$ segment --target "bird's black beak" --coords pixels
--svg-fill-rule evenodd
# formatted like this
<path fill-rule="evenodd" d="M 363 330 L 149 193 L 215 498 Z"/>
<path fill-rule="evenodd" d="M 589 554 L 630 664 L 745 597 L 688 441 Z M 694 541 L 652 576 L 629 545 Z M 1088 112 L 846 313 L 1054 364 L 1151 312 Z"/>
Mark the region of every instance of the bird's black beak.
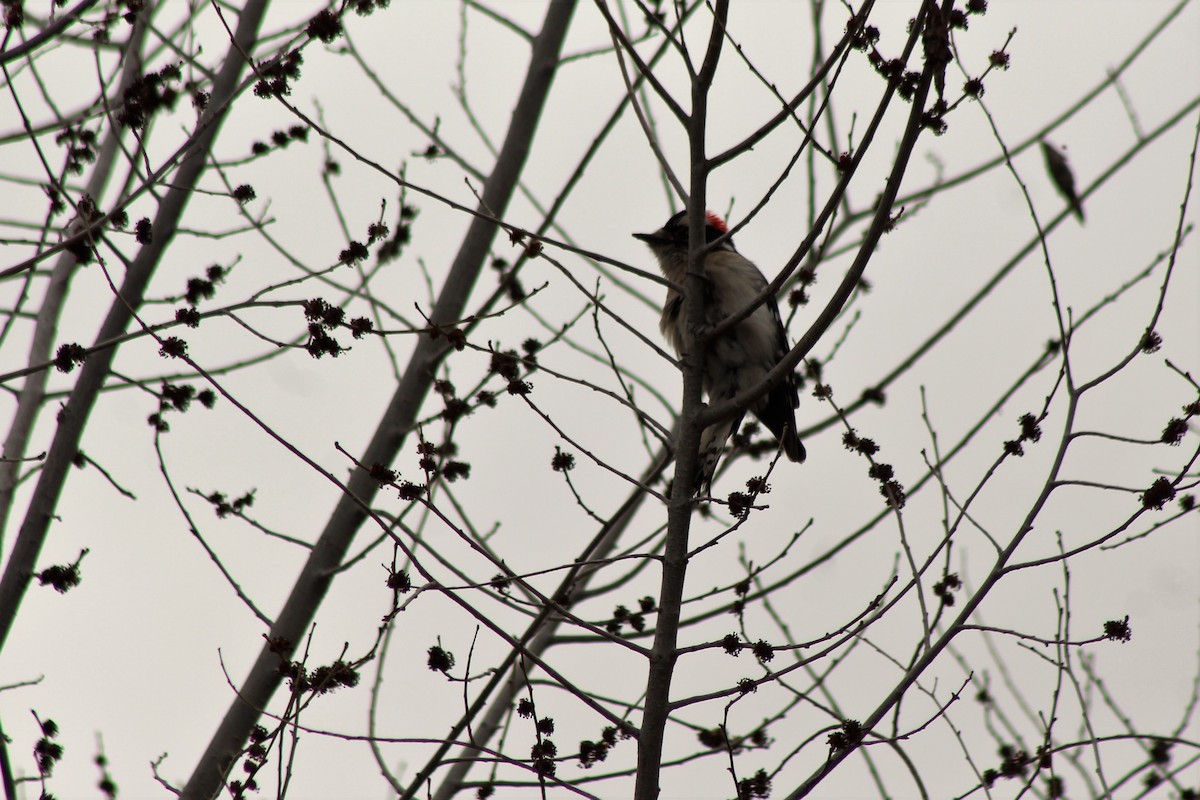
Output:
<path fill-rule="evenodd" d="M 656 242 L 661 240 L 661 237 L 656 233 L 632 233 L 633 238 L 637 239 L 644 242 L 651 243 Z"/>

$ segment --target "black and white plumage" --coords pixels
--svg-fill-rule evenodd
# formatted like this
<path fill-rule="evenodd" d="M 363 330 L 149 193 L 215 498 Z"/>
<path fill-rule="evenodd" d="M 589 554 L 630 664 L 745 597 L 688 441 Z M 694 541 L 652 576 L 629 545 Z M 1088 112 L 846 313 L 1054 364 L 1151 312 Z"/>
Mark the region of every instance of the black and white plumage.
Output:
<path fill-rule="evenodd" d="M 716 405 L 761 382 L 790 349 L 775 299 L 770 297 L 746 318 L 708 344 L 702 381 L 710 404 Z M 711 327 L 744 308 L 767 286 L 767 280 L 754 264 L 738 253 L 731 238 L 726 238 L 705 256 L 705 296 L 704 301 L 705 325 Z M 790 461 L 803 462 L 806 451 L 797 434 L 794 409 L 798 406 L 798 387 L 794 375 L 790 375 L 749 408 L 777 438 Z M 686 282 L 688 259 L 688 222 L 685 210 L 674 215 L 655 233 L 633 235 L 650 246 L 666 279 L 681 286 Z M 702 433 L 700 445 L 700 467 L 696 482 L 697 491 L 709 487 L 725 443 L 740 425 L 743 413 L 712 425 Z M 686 323 L 683 296 L 669 288 L 659 326 L 679 356 L 684 353 Z M 710 244 L 725 235 L 729 229 L 719 217 L 709 212 L 706 218 L 706 241 Z"/>

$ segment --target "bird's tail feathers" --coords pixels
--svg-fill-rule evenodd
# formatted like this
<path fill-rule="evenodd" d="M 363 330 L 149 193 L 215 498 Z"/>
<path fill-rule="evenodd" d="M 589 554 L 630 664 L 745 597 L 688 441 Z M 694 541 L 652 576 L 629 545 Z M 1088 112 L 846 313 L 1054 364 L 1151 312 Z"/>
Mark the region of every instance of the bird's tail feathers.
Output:
<path fill-rule="evenodd" d="M 780 440 L 784 450 L 785 455 L 792 461 L 798 463 L 804 462 L 806 455 L 806 451 L 803 444 L 794 428 L 794 424 L 788 424 L 785 428 L 783 435 Z"/>
<path fill-rule="evenodd" d="M 698 494 L 702 492 L 709 493 L 714 475 L 727 441 L 740 424 L 741 420 L 741 414 L 736 417 L 715 423 L 704 430 L 701 434 L 699 449 L 699 463 L 694 491 Z"/>
<path fill-rule="evenodd" d="M 711 484 L 728 440 L 740 425 L 741 417 L 719 422 L 702 431 L 699 448 L 699 464 L 695 485 L 695 493 L 711 493 Z M 779 438 L 785 454 L 790 461 L 801 463 L 806 459 L 806 449 L 792 425 L 788 423 Z"/>

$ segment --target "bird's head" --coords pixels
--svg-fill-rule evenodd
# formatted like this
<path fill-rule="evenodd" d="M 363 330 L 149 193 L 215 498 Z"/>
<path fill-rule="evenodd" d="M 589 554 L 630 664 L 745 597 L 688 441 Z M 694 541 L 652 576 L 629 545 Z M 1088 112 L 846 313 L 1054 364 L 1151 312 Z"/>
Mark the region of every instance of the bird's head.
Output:
<path fill-rule="evenodd" d="M 675 214 L 659 229 L 651 233 L 634 233 L 633 236 L 648 245 L 665 271 L 669 268 L 674 272 L 679 269 L 686 269 L 688 241 L 688 227 L 687 210 Z M 706 242 L 711 244 L 727 234 L 729 229 L 724 219 L 710 211 L 705 214 L 705 226 Z M 717 250 L 727 250 L 736 252 L 732 239 L 727 237 L 718 245 Z"/>

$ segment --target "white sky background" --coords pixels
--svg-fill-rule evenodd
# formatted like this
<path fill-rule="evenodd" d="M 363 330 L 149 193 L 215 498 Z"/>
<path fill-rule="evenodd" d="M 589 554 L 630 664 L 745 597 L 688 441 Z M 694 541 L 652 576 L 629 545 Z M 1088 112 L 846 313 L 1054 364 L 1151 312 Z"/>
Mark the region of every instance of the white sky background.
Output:
<path fill-rule="evenodd" d="M 151 395 L 128 388 L 105 395 L 95 410 L 82 448 L 139 499 L 120 497 L 94 468 L 72 473 L 39 566 L 71 562 L 86 546 L 82 585 L 65 595 L 31 587 L 0 662 L 0 686 L 40 678 L 38 685 L 0 693 L 0 714 L 17 769 L 30 773 L 35 711 L 60 723 L 66 755 L 49 787 L 59 797 L 96 797 L 95 738 L 100 734 L 122 797 L 164 797 L 147 764 L 165 751 L 162 777 L 181 786 L 232 698 L 220 658 L 234 681 L 243 679 L 264 633 L 190 535 L 154 461 Z M 884 239 L 866 274 L 873 290 L 855 303 L 859 319 L 824 376 L 844 406 L 888 372 L 1036 234 L 1014 175 L 1000 168 L 937 197 Z M 1172 731 L 1192 690 L 1200 647 L 1200 534 L 1195 514 L 1132 546 L 1071 561 L 1072 639 L 1093 638 L 1106 620 L 1131 616 L 1133 642 L 1088 647 L 1109 690 L 1142 731 Z M 921 420 L 921 386 L 942 447 L 955 442 L 1056 334 L 1044 263 L 1036 250 L 957 331 L 888 391 L 888 405 L 854 417 L 907 487 L 921 476 L 930 435 Z M 984 100 L 1008 146 L 1018 146 L 1094 88 L 1173 6 L 1138 2 L 999 2 L 956 38 L 968 70 L 977 75 L 1013 28 L 1012 69 L 988 76 Z M 472 477 L 451 487 L 479 530 L 500 526 L 490 542 L 520 573 L 567 562 L 595 528 L 548 465 L 556 444 L 577 454 L 573 480 L 600 515 L 624 500 L 626 485 L 573 449 L 515 398 L 467 418 L 456 435 Z M 1062 304 L 1080 314 L 1169 248 L 1177 225 L 1197 116 L 1196 110 L 1085 202 L 1087 226 L 1068 218 L 1047 239 Z M 338 477 L 350 466 L 333 444 L 360 451 L 396 385 L 380 341 L 339 338 L 351 352 L 317 362 L 298 349 L 220 381 L 273 429 Z M 337 499 L 336 490 L 226 403 L 173 416 L 161 444 L 175 485 L 236 496 L 257 489 L 252 515 L 271 529 L 313 541 Z M 487 169 L 489 154 L 453 99 L 461 7 L 451 2 L 401 2 L 364 20 L 347 15 L 348 33 L 382 80 L 472 164 Z M 806 440 L 809 463 L 778 465 L 767 504 L 735 537 L 756 564 L 774 557 L 793 532 L 814 521 L 785 563 L 804 564 L 880 511 L 878 491 L 834 427 Z M 473 206 L 472 189 L 452 161 L 414 157 L 430 142 L 382 99 L 349 58 L 312 44 L 291 100 L 360 153 L 457 202 Z M 1163 361 L 1200 376 L 1200 273 L 1194 240 L 1181 248 L 1159 331 L 1165 344 L 1084 401 L 1078 427 L 1150 440 L 1196 395 Z M 578 246 L 650 270 L 653 260 L 630 232 L 654 230 L 674 211 L 637 121 L 626 113 L 558 219 Z M 399 618 L 386 665 L 381 735 L 441 736 L 462 707 L 462 686 L 424 668 L 426 649 L 439 638 L 464 667 L 476 625 L 430 593 Z M 346 242 L 319 178 L 325 155 L 318 136 L 231 172 L 232 182 L 253 184 L 273 236 L 314 269 L 333 264 Z M 625 90 L 613 56 L 577 60 L 559 73 L 524 175 L 530 192 L 549 205 Z M 815 639 L 856 615 L 884 587 L 900 553 L 896 524 L 885 522 L 778 598 L 797 640 Z M 1200 10 L 1192 3 L 1122 80 L 1143 130 L 1151 130 L 1200 95 Z M 240 262 L 209 308 L 235 302 L 297 274 L 254 233 L 216 239 L 180 234 L 149 293 L 175 296 L 210 264 Z M 383 583 L 391 548 L 380 547 L 335 583 L 316 622 L 310 664 L 365 653 L 391 598 Z M 731 35 L 786 97 L 807 81 L 812 40 L 806 3 L 737 2 L 730 16 Z M 534 372 L 532 400 L 596 455 L 633 474 L 648 460 L 629 412 L 589 391 Z M 430 307 L 422 263 L 438 286 L 469 221 L 434 200 L 409 196 L 419 210 L 410 247 L 372 284 L 376 295 L 410 320 Z M 491 19 L 468 12 L 466 77 L 471 109 L 493 143 L 502 140 L 527 62 L 527 46 Z M 185 498 L 204 535 L 264 612 L 276 614 L 305 555 Z M 366 745 L 308 733 L 299 744 L 290 798 L 388 796 Z M 1137 509 L 1136 495 L 1068 487 L 1055 497 L 1017 558 L 1053 555 L 1059 530 L 1070 547 L 1092 539 Z M 1010 460 L 974 506 L 975 519 L 1005 541 L 1040 489 L 1063 423 L 1060 400 L 1025 459 Z M 1047 137 L 1066 146 L 1079 186 L 1087 186 L 1137 138 L 1118 96 L 1110 89 Z M 1145 489 L 1158 469 L 1177 470 L 1196 446 L 1194 431 L 1178 449 L 1083 441 L 1069 454 L 1063 476 Z M 1072 366 L 1086 380 L 1114 363 L 1139 341 L 1162 285 L 1162 269 L 1080 333 Z M 963 103 L 945 136 L 922 135 L 901 194 L 930 185 L 937 163 L 952 177 L 995 157 L 999 148 L 977 103 Z M 1052 566 L 1009 577 L 981 608 L 981 621 L 1053 638 L 1062 571 Z M 801 140 L 786 127 L 710 180 L 708 205 L 740 222 Z M 710 153 L 740 140 L 778 105 L 726 50 L 710 104 Z M 736 241 L 769 275 L 806 235 L 807 188 L 800 170 Z M 945 476 L 959 498 L 969 493 L 1025 412 L 1037 412 L 1054 378 L 1045 370 L 1008 404 Z M 637 698 L 644 665 L 608 645 L 553 649 L 555 664 L 598 694 Z M 343 173 L 332 181 L 353 237 L 361 241 L 387 199 L 386 223 L 395 226 L 396 185 L 334 148 Z M 975 781 L 946 725 L 935 723 L 913 747 L 933 797 L 965 793 Z M 834 678 L 846 715 L 865 717 L 899 674 L 863 643 Z M 279 104 L 246 96 L 223 127 L 216 153 L 232 161 L 295 120 Z M 182 335 L 194 360 L 211 369 L 273 348 L 230 321 L 215 318 Z M 90 343 L 112 294 L 95 264 L 77 274 L 58 340 Z M 854 114 L 856 142 L 884 87 L 858 53 L 841 79 L 834 105 L 843 150 Z M 522 274 L 534 311 L 559 326 L 588 305 L 549 262 L 533 261 Z M 72 109 L 97 91 L 90 57 L 67 47 L 38 63 L 58 103 Z M 623 363 L 677 404 L 678 373 L 610 320 L 601 320 L 606 341 Z M 736 660 L 712 652 L 680 661 L 678 695 L 759 675 L 749 653 Z M 360 687 L 318 700 L 303 721 L 340 734 L 364 733 L 371 664 Z M 897 101 L 849 197 L 855 211 L 868 206 L 881 187 L 908 104 Z M 722 757 L 665 773 L 664 798 L 732 796 Z M 564 695 L 541 688 L 538 714 L 555 716 L 562 755 L 604 725 Z M 1038 654 L 1004 638 L 998 642 L 1036 709 L 1047 711 L 1055 674 Z M 739 774 L 751 774 L 830 721 L 803 704 L 775 729 L 776 749 L 739 758 Z M 612 308 L 656 342 L 661 287 L 632 279 L 650 304 L 602 281 Z M 923 554 L 942 537 L 941 498 L 928 486 L 904 510 L 908 535 Z M 1013 159 L 1044 226 L 1063 209 L 1035 147 Z M 513 347 L 550 334 L 520 308 L 485 324 L 471 341 Z M 688 595 L 741 578 L 731 540 L 695 560 Z M 970 690 L 951 712 L 981 770 L 999 761 Z M 905 659 L 920 621 L 911 602 L 870 633 L 872 644 Z M 978 531 L 964 527 L 951 562 L 970 588 L 983 578 L 992 554 Z M 544 365 L 616 389 L 610 370 L 560 343 L 541 353 Z M 242 224 L 229 197 L 195 197 L 184 225 L 219 232 Z M 915 2 L 881 2 L 874 17 L 884 53 L 898 56 Z M 609 43 L 602 17 L 585 2 L 577 9 L 565 52 L 580 53 Z M 140 377 L 176 371 L 146 338 L 123 347 L 116 369 Z M 850 257 L 831 259 L 791 328 L 793 340 L 832 291 Z M 299 308 L 251 311 L 245 321 L 282 340 L 303 332 Z M 821 791 L 821 797 L 861 797 L 873 791 L 861 761 L 850 760 Z M 41 190 L 3 184 L 2 220 L 41 218 Z M 185 100 L 158 124 L 151 160 L 170 151 L 193 115 Z M 767 690 L 731 712 L 730 729 L 748 731 L 784 699 Z M 653 108 L 672 167 L 686 173 L 686 142 L 660 103 Z M 42 179 L 27 143 L 0 146 L 0 172 Z M 451 380 L 464 392 L 486 372 L 487 356 L 469 352 L 451 359 Z M 194 31 L 209 64 L 228 42 L 210 7 Z M 0 349 L 0 373 L 24 367 L 29 329 L 19 324 Z M 948 659 L 921 684 L 945 700 L 966 676 Z M 820 742 L 776 779 L 779 792 L 802 780 L 825 755 Z M 594 619 L 657 588 L 645 579 L 585 610 Z M 265 31 L 307 20 L 319 4 L 278 2 Z M 916 795 L 898 760 L 877 749 L 893 797 Z M 423 763 L 424 748 L 394 745 L 385 751 L 393 769 L 409 775 Z M 579 256 L 550 247 L 548 253 L 593 289 L 598 273 Z M 545 7 L 531 2 L 495 6 L 535 31 Z M 53 434 L 56 400 L 43 413 L 29 453 L 44 451 Z M 342 298 L 311 283 L 276 292 L 274 299 Z M 829 408 L 806 395 L 799 410 L 801 428 L 826 419 Z M 721 480 L 720 497 L 763 467 L 743 461 Z M 505 218 L 532 229 L 541 217 L 518 196 Z M 734 630 L 733 618 L 683 635 L 692 644 Z M 666 516 L 649 504 L 631 535 L 649 535 Z M 0 102 L 0 134 L 20 130 L 9 93 Z M 721 722 L 720 704 L 680 714 L 705 727 Z M 23 77 L 17 84 L 34 120 L 50 118 Z M 1079 724 L 1070 688 L 1063 694 L 1064 741 Z M 684 86 L 678 62 L 666 59 L 658 74 L 676 91 Z M 673 728 L 668 753 L 694 750 L 694 735 Z M 579 343 L 598 348 L 589 313 L 573 329 Z M 934 711 L 915 695 L 904 719 L 914 726 Z M 395 468 L 418 479 L 412 439 Z M 177 304 L 146 306 L 146 321 L 169 320 Z M 444 543 L 480 581 L 493 572 Z M 846 327 L 841 322 L 814 351 L 824 360 Z M 638 390 L 650 413 L 669 426 L 669 410 Z M 846 14 L 831 10 L 826 43 L 839 34 Z M 4 246 L 2 267 L 28 256 L 21 246 Z M 478 285 L 472 308 L 495 288 L 490 271 Z M 693 528 L 697 543 L 721 530 L 710 520 Z M 499 650 L 480 633 L 477 665 Z M 622 744 L 608 764 L 628 764 L 635 746 Z M 518 252 L 500 235 L 493 252 L 511 260 Z M 965 636 L 962 650 L 982 659 L 981 639 Z M 1104 733 L 1122 730 L 1106 711 L 1095 716 Z M 3 543 L 11 548 L 23 506 L 15 510 Z M 390 337 L 401 364 L 412 337 Z M 707 33 L 703 24 L 688 29 L 694 53 Z M 68 392 L 75 376 L 54 375 L 50 387 Z M 595 788 L 604 797 L 627 796 L 627 785 Z M 404 505 L 385 491 L 376 504 L 391 511 Z M 1024 741 L 1038 745 L 1037 730 L 1021 719 Z M 9 282 L 0 300 L 9 309 L 19 287 Z M 817 186 L 822 198 L 834 179 L 823 169 Z M 763 617 L 757 635 L 781 641 Z M 1177 506 L 1135 523 L 1134 534 Z M 365 527 L 352 553 L 377 535 Z M 559 777 L 582 774 L 568 761 Z"/>

